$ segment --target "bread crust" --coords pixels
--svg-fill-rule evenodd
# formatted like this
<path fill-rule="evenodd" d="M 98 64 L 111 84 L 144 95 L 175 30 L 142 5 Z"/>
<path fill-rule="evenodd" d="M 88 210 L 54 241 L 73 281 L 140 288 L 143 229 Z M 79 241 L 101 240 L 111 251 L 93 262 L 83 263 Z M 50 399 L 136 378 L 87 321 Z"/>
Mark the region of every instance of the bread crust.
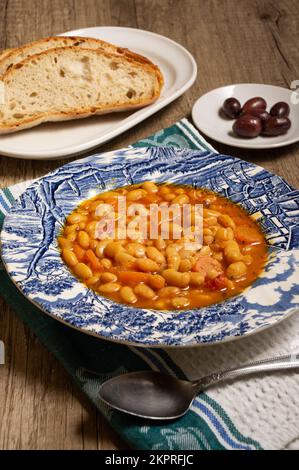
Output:
<path fill-rule="evenodd" d="M 0 127 L 0 135 L 8 134 L 32 128 L 44 123 L 53 122 L 59 122 L 86 118 L 98 115 L 102 115 L 114 112 L 130 111 L 132 110 L 141 108 L 151 104 L 158 99 L 156 97 L 155 99 L 144 102 L 141 104 L 136 104 L 128 106 L 119 106 L 112 108 L 108 107 L 104 109 L 103 107 L 99 108 L 95 111 L 91 112 L 91 108 L 85 108 L 78 112 L 70 113 L 66 114 L 62 113 L 53 114 L 39 118 L 31 118 L 25 119 L 18 125 L 7 127 Z"/>
<path fill-rule="evenodd" d="M 0 64 L 1 62 L 1 61 L 8 57 L 12 52 L 13 50 L 14 52 L 15 48 L 9 48 L 2 50 L 0 53 Z"/>
<path fill-rule="evenodd" d="M 149 60 L 141 61 L 133 59 L 135 53 L 131 53 L 122 57 L 134 67 L 138 68 L 141 67 L 155 73 L 158 83 L 152 98 L 147 100 L 133 99 L 130 105 L 122 104 L 112 106 L 92 106 L 88 108 L 82 108 L 67 112 L 48 113 L 38 114 L 34 117 L 26 118 L 14 125 L 4 125 L 0 123 L 0 134 L 7 134 L 31 128 L 46 122 L 52 122 L 72 120 L 86 118 L 95 115 L 100 115 L 113 112 L 128 111 L 144 107 L 152 103 L 158 99 L 160 95 L 163 83 L 163 77 L 158 67 L 153 65 Z M 52 48 L 28 57 L 10 68 L 0 79 L 5 83 L 15 71 L 21 69 L 20 64 L 23 65 L 40 56 L 52 53 L 58 53 L 64 50 L 70 50 L 78 51 L 76 47 Z M 107 52 L 101 49 L 84 49 L 88 51 L 111 58 L 120 59 L 120 55 Z"/>
<path fill-rule="evenodd" d="M 3 52 L 4 56 L 0 55 L 0 67 L 6 61 L 10 58 L 21 53 L 23 51 L 29 50 L 33 47 L 42 43 L 53 42 L 53 41 L 59 43 L 64 40 L 70 41 L 69 40 L 73 41 L 79 45 L 82 49 L 84 42 L 92 42 L 97 45 L 105 51 L 106 48 L 113 48 L 116 55 L 122 56 L 133 59 L 138 62 L 145 64 L 151 65 L 156 71 L 162 86 L 163 86 L 164 80 L 160 70 L 158 66 L 145 57 L 141 55 L 131 51 L 129 49 L 120 47 L 102 40 L 93 38 L 76 36 L 54 36 L 34 41 L 23 46 L 18 48 L 8 49 Z M 73 45 L 66 45 L 66 47 L 78 47 Z M 2 78 L 5 74 L 9 69 L 2 75 Z M 56 47 L 51 47 L 52 50 Z M 41 52 L 41 53 L 46 52 L 46 50 Z M 87 46 L 86 49 L 90 49 Z"/>

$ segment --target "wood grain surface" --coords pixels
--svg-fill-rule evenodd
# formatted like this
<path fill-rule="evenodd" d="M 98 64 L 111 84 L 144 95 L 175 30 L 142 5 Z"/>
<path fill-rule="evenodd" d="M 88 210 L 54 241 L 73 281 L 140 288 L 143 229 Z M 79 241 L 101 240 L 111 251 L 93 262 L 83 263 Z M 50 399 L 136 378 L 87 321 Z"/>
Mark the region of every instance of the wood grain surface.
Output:
<path fill-rule="evenodd" d="M 194 102 L 200 95 L 214 88 L 227 84 L 243 82 L 265 83 L 289 87 L 293 80 L 299 79 L 299 51 L 298 42 L 299 0 L 65 0 L 0 0 L 0 49 L 17 46 L 35 39 L 56 34 L 76 28 L 105 25 L 135 27 L 160 33 L 182 44 L 194 55 L 198 64 L 198 77 L 193 87 L 180 98 L 166 108 L 129 131 L 100 148 L 104 151 L 122 147 L 173 123 L 182 117 L 189 116 Z M 0 301 L 0 338 L 6 343 L 6 365 L 0 367 L 0 449 L 117 449 L 126 447 L 109 427 L 93 407 L 78 391 L 60 365 L 34 336 L 23 325 L 5 303 Z M 275 150 L 252 151 L 227 147 L 211 141 L 217 150 L 255 162 L 284 177 L 294 186 L 299 187 L 299 144 Z M 32 161 L 0 157 L 0 187 L 40 176 L 68 161 Z"/>

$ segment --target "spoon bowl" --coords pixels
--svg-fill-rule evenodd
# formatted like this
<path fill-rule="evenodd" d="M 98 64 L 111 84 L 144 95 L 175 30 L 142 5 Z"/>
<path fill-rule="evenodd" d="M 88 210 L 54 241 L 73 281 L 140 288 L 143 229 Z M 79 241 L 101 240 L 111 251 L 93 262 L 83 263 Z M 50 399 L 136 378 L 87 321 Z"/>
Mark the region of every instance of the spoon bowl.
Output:
<path fill-rule="evenodd" d="M 110 406 L 121 411 L 125 411 L 130 414 L 138 417 L 163 420 L 168 419 L 175 419 L 185 414 L 190 407 L 194 396 L 194 390 L 192 382 L 177 379 L 169 375 L 153 371 L 142 371 L 125 374 L 110 379 L 103 384 L 100 389 L 100 396 L 103 401 Z"/>
<path fill-rule="evenodd" d="M 299 354 L 285 355 L 252 362 L 243 366 L 214 373 L 204 377 L 196 381 L 181 380 L 174 377 L 160 372 L 148 370 L 124 374 L 110 379 L 103 383 L 100 388 L 99 393 L 100 398 L 109 406 L 120 411 L 139 417 L 155 420 L 170 420 L 178 418 L 184 415 L 189 409 L 192 404 L 194 398 L 198 393 L 215 384 L 221 381 L 259 372 L 273 371 L 285 369 L 291 369 L 299 367 Z"/>

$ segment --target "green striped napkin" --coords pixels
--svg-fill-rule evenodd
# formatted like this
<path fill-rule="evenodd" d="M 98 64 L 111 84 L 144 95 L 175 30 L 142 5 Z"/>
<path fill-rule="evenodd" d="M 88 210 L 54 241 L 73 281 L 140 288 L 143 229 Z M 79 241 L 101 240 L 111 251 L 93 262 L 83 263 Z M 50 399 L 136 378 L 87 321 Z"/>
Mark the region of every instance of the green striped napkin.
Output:
<path fill-rule="evenodd" d="M 16 313 L 57 358 L 99 411 L 105 416 L 113 427 L 129 445 L 137 449 L 187 450 L 206 449 L 258 449 L 265 447 L 283 448 L 288 440 L 294 439 L 299 433 L 298 426 L 292 433 L 277 441 L 273 440 L 269 443 L 266 438 L 257 440 L 257 428 L 263 426 L 266 434 L 268 430 L 265 417 L 254 425 L 248 419 L 248 411 L 244 404 L 248 398 L 237 386 L 231 385 L 227 394 L 227 386 L 221 389 L 202 394 L 196 398 L 190 411 L 182 418 L 173 422 L 158 423 L 134 418 L 108 408 L 98 398 L 98 390 L 101 383 L 108 378 L 129 371 L 143 370 L 149 368 L 163 371 L 181 378 L 195 378 L 210 371 L 215 367 L 225 365 L 217 362 L 217 357 L 232 362 L 232 357 L 251 358 L 243 348 L 242 352 L 223 346 L 192 349 L 148 349 L 124 346 L 104 341 L 81 333 L 62 324 L 47 316 L 25 298 L 12 283 L 4 269 L 0 267 L 0 293 Z M 207 150 L 214 150 L 200 135 L 187 120 L 183 119 L 172 126 L 134 144 L 135 147 L 154 146 L 171 146 Z M 17 196 L 27 188 L 29 181 L 4 189 L 0 193 L 0 224 Z M 254 357 L 258 357 L 262 346 L 254 349 L 258 351 Z M 260 416 L 254 409 L 255 421 Z M 227 350 L 230 357 L 226 358 Z"/>

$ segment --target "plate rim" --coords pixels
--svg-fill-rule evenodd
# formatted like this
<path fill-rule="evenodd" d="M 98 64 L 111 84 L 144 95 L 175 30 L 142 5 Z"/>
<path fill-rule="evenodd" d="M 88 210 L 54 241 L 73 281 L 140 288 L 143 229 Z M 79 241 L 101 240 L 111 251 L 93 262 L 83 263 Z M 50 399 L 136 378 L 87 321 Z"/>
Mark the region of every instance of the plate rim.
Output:
<path fill-rule="evenodd" d="M 96 26 L 67 31 L 59 34 L 56 36 L 70 35 L 76 35 L 80 36 L 79 32 L 97 29 L 126 30 L 157 37 L 171 44 L 182 51 L 188 59 L 192 68 L 192 72 L 188 80 L 179 88 L 174 90 L 171 95 L 165 98 L 159 99 L 150 105 L 146 107 L 138 109 L 129 116 L 120 121 L 119 129 L 115 129 L 113 124 L 108 132 L 90 141 L 73 146 L 68 146 L 61 150 L 43 151 L 14 151 L 6 150 L 1 147 L 1 135 L 0 138 L 0 154 L 12 158 L 42 160 L 50 158 L 51 160 L 65 158 L 74 156 L 78 156 L 87 151 L 92 150 L 101 145 L 122 134 L 132 128 L 168 105 L 186 92 L 194 83 L 197 77 L 198 67 L 194 56 L 183 46 L 179 43 L 167 37 L 157 33 L 137 28 L 116 26 Z M 141 116 L 136 116 L 137 111 L 142 111 Z M 65 124 L 62 120 L 61 125 Z"/>
<path fill-rule="evenodd" d="M 64 325 L 77 331 L 82 334 L 88 335 L 96 338 L 102 340 L 117 344 L 121 344 L 122 345 L 147 349 L 174 349 L 199 348 L 213 346 L 240 340 L 264 331 L 279 324 L 292 316 L 299 309 L 295 307 L 289 311 L 283 316 L 274 322 L 251 330 L 242 335 L 227 336 L 220 341 L 215 340 L 210 342 L 203 342 L 179 344 L 167 344 L 159 343 L 155 344 L 139 343 L 131 341 L 119 339 L 112 337 L 104 336 L 91 331 L 85 330 L 75 326 L 49 312 L 31 298 L 25 295 L 15 281 L 10 275 L 5 261 L 2 258 L 2 262 L 8 276 L 18 290 L 22 295 L 27 300 L 44 314 Z M 0 240 L 0 254 L 1 252 L 1 238 Z"/>
<path fill-rule="evenodd" d="M 27 295 L 25 295 L 20 287 L 9 273 L 8 264 L 5 259 L 1 257 L 5 268 L 10 278 L 23 296 L 44 313 L 67 326 L 77 330 L 82 333 L 90 335 L 100 339 L 130 346 L 149 348 L 183 348 L 198 347 L 214 345 L 244 338 L 276 325 L 298 311 L 298 307 L 290 308 L 281 314 L 279 318 L 265 325 L 257 326 L 242 334 L 238 335 L 228 335 L 220 340 L 217 339 L 212 341 L 204 342 L 193 340 L 186 343 L 174 344 L 168 344 L 160 342 L 155 343 L 137 342 L 115 338 L 114 336 L 106 336 L 90 331 L 83 327 L 73 325 L 46 310 L 43 306 Z M 127 147 L 101 153 L 107 156 L 119 153 L 123 151 L 131 151 L 138 152 L 146 149 L 148 151 L 152 147 L 137 148 Z M 16 200 L 15 205 L 24 193 L 25 193 L 38 181 L 48 177 L 58 170 L 52 170 L 46 175 L 38 180 L 32 182 L 22 193 Z M 205 151 L 198 149 L 184 149 L 190 152 L 205 153 L 219 155 L 214 151 Z M 0 254 L 2 251 L 2 232 L 4 229 L 9 213 L 5 216 L 2 229 L 0 235 Z M 261 169 L 274 176 L 275 174 L 254 163 L 248 162 L 244 162 L 248 164 Z M 64 164 L 61 168 L 79 163 L 78 160 Z M 238 157 L 230 156 L 233 160 L 240 161 L 244 161 Z M 174 151 L 184 150 L 171 147 Z M 164 312 L 171 315 L 174 311 Z M 155 311 L 151 309 L 145 309 L 148 311 Z M 170 148 L 164 146 L 158 148 Z M 95 154 L 98 157 L 102 154 Z M 94 155 L 90 155 L 87 159 Z M 201 309 L 193 309 L 198 311 Z M 227 301 L 223 301 L 222 304 Z"/>
<path fill-rule="evenodd" d="M 250 139 L 245 140 L 241 140 L 235 143 L 233 142 L 228 142 L 218 138 L 213 134 L 202 129 L 198 123 L 198 121 L 195 116 L 197 109 L 198 104 L 200 100 L 208 95 L 218 91 L 222 89 L 234 86 L 259 86 L 268 87 L 286 90 L 291 93 L 293 91 L 288 88 L 276 85 L 269 84 L 263 83 L 257 83 L 244 82 L 240 83 L 234 83 L 226 85 L 221 86 L 208 91 L 199 97 L 195 102 L 192 107 L 191 115 L 194 123 L 198 130 L 208 137 L 216 142 L 220 143 L 229 147 L 240 148 L 244 148 L 252 150 L 258 150 L 265 149 L 278 148 L 286 146 L 291 145 L 299 141 L 299 134 L 298 136 L 283 142 L 272 143 L 261 143 L 254 146 L 250 145 Z"/>

